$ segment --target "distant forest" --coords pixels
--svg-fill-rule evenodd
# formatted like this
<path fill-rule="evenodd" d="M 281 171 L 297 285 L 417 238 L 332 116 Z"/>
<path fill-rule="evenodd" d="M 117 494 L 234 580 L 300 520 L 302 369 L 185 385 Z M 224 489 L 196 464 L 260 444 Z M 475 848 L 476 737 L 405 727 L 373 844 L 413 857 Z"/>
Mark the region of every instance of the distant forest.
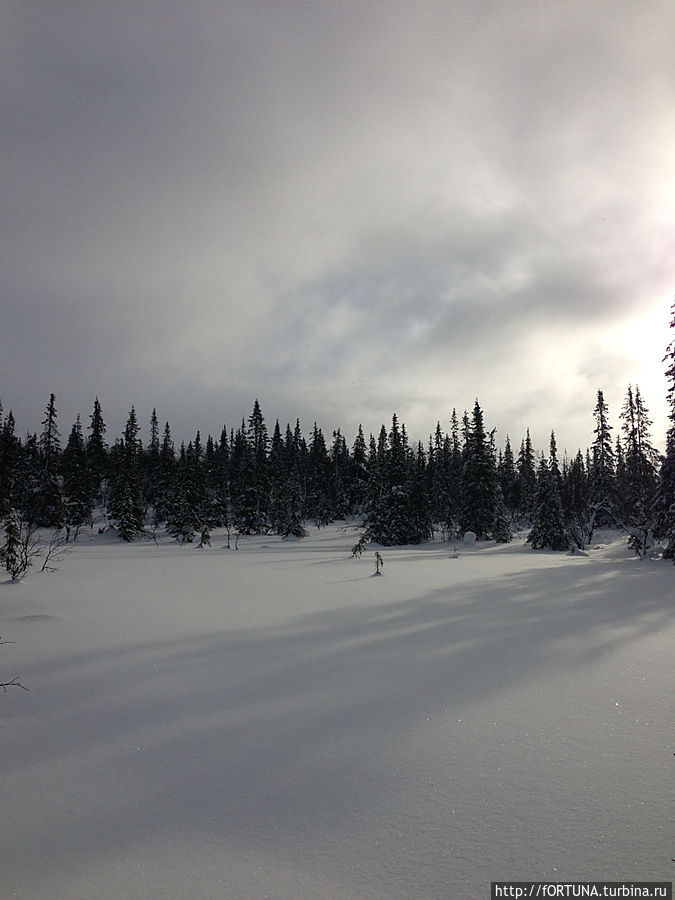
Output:
<path fill-rule="evenodd" d="M 282 536 L 304 537 L 309 521 L 318 527 L 357 516 L 363 530 L 353 552 L 358 555 L 370 542 L 386 545 L 417 544 L 438 535 L 448 540 L 472 531 L 478 540 L 510 541 L 514 530 L 526 528 L 531 547 L 558 550 L 587 547 L 596 528 L 609 526 L 624 529 L 635 552 L 644 557 L 659 543 L 665 557 L 675 560 L 675 340 L 671 341 L 665 357 L 671 423 L 663 457 L 652 446 L 648 410 L 637 386 L 628 386 L 615 438 L 603 392 L 597 391 L 593 445 L 571 458 L 559 457 L 553 432 L 546 453 L 534 451 L 528 430 L 515 449 L 507 436 L 504 447 L 497 447 L 478 400 L 460 419 L 454 409 L 447 432 L 438 423 L 427 444 L 410 445 L 404 424 L 393 414 L 391 425 L 366 438 L 361 427 L 351 448 L 338 427 L 328 441 L 317 424 L 306 438 L 298 421 L 282 430 L 277 420 L 270 433 L 257 398 L 248 419 L 235 429 L 224 428 L 217 439 L 200 435 L 176 449 L 168 422 L 161 428 L 153 409 L 147 447 L 138 438 L 140 427 L 134 407 L 130 410 L 123 436 L 108 447 L 102 406 L 96 397 L 85 435 L 79 415 L 62 447 L 55 394 L 50 395 L 40 435 L 16 436 L 13 412 L 4 414 L 0 403 L 0 516 L 5 528 L 0 554 L 7 570 L 15 572 L 17 556 L 38 528 L 61 532 L 65 541 L 75 540 L 85 527 L 93 527 L 93 510 L 102 509 L 108 525 L 126 542 L 164 529 L 182 543 L 209 544 L 212 529 L 225 528 L 230 543 L 231 535 L 273 533 Z M 675 328 L 675 303 L 671 324 Z"/>

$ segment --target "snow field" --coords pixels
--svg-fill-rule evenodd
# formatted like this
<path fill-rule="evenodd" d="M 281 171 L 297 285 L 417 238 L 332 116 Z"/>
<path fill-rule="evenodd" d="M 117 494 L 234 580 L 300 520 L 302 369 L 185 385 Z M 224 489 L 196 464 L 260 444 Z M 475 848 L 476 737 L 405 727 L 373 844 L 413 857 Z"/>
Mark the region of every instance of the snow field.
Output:
<path fill-rule="evenodd" d="M 671 565 L 634 559 L 619 540 L 579 556 L 533 551 L 521 545 L 479 544 L 452 560 L 449 544 L 383 549 L 384 577 L 376 578 L 372 551 L 352 560 L 353 533 L 334 525 L 289 543 L 273 537 L 241 538 L 239 551 L 222 549 L 226 540 L 217 532 L 211 550 L 147 542 L 123 546 L 104 535 L 80 541 L 51 576 L 32 571 L 22 584 L 0 583 L 0 634 L 11 643 L 0 648 L 0 674 L 21 674 L 32 692 L 12 690 L 0 698 L 0 745 L 5 813 L 0 824 L 0 896 L 28 900 L 270 898 L 274 900 L 487 897 L 491 880 L 665 880 L 672 878 L 673 668 L 675 577 Z"/>

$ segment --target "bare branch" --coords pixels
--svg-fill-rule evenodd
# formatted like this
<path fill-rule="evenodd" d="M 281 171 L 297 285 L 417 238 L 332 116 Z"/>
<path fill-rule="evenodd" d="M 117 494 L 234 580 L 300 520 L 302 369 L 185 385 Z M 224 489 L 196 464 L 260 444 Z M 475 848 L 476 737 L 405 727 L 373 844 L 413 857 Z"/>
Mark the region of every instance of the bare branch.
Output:
<path fill-rule="evenodd" d="M 23 685 L 19 680 L 21 677 L 21 675 L 17 675 L 9 681 L 0 683 L 0 688 L 2 688 L 3 692 L 7 694 L 7 688 L 12 686 L 17 687 L 29 692 L 31 690 Z"/>
<path fill-rule="evenodd" d="M 40 572 L 51 572 L 58 571 L 58 567 L 54 563 L 61 560 L 66 553 L 70 552 L 70 549 L 65 547 L 68 539 L 67 534 L 62 529 L 57 529 L 52 534 L 44 552 L 45 554 L 43 563 Z"/>
<path fill-rule="evenodd" d="M 28 692 L 30 689 L 24 686 L 19 680 L 22 676 L 20 675 L 15 675 L 10 681 L 6 682 L 0 682 L 0 688 L 2 688 L 3 692 L 7 694 L 7 688 L 12 686 L 20 688 Z M 7 641 L 3 641 L 0 635 L 0 645 L 8 644 L 15 642 Z"/>

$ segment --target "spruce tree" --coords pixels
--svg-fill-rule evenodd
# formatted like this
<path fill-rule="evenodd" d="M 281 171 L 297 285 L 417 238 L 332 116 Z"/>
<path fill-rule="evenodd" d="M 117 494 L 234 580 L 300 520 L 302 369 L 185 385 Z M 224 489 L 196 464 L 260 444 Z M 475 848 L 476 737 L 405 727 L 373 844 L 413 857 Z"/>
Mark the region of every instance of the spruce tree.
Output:
<path fill-rule="evenodd" d="M 305 537 L 307 533 L 303 523 L 302 510 L 302 503 L 299 479 L 297 470 L 294 466 L 287 479 L 283 496 L 283 520 L 278 532 L 283 537 L 293 536 L 299 538 Z"/>
<path fill-rule="evenodd" d="M 36 490 L 31 503 L 31 519 L 37 526 L 59 529 L 66 524 L 66 509 L 59 472 L 61 452 L 59 431 L 57 425 L 57 412 L 55 404 L 55 396 L 52 392 L 46 408 L 46 417 L 43 423 L 43 429 L 39 441 L 40 469 L 36 481 Z"/>
<path fill-rule="evenodd" d="M 393 415 L 390 436 L 382 424 L 378 437 L 377 445 L 371 444 L 371 456 L 374 452 L 373 471 L 369 484 L 368 512 L 366 520 L 366 529 L 370 539 L 385 546 L 407 542 L 399 539 L 404 529 L 403 498 L 403 487 L 404 475 L 400 471 L 400 463 L 402 446 L 400 430 L 396 414 Z M 397 462 L 392 465 L 390 442 L 392 433 L 397 446 Z"/>
<path fill-rule="evenodd" d="M 46 417 L 43 421 L 43 430 L 40 437 L 39 446 L 43 461 L 47 467 L 56 469 L 58 464 L 60 453 L 60 446 L 59 433 L 57 425 L 57 412 L 55 404 L 55 395 L 52 393 L 46 408 Z"/>
<path fill-rule="evenodd" d="M 386 515 L 381 515 L 384 509 L 383 498 L 387 488 L 385 480 L 385 461 L 388 440 L 386 430 L 382 424 L 379 434 L 377 444 L 373 433 L 369 435 L 368 454 L 368 469 L 369 475 L 365 506 L 365 516 L 366 534 L 373 535 L 372 539 L 380 542 L 383 537 L 386 541 L 387 527 Z"/>
<path fill-rule="evenodd" d="M 629 544 L 641 557 L 645 556 L 652 542 L 653 530 L 653 509 L 658 479 L 659 455 L 651 443 L 650 428 L 652 423 L 637 385 L 634 391 L 629 384 L 621 415 L 624 440 L 623 447 L 619 446 L 621 459 L 617 453 L 617 484 L 620 489 L 617 493 L 624 525 L 630 533 Z"/>
<path fill-rule="evenodd" d="M 283 538 L 293 536 L 300 538 L 307 535 L 303 523 L 303 515 L 297 454 L 293 450 L 294 442 L 289 423 L 286 427 L 286 441 L 281 436 L 281 431 L 277 420 L 274 431 L 269 455 L 270 509 L 270 524 L 275 533 Z"/>
<path fill-rule="evenodd" d="M 269 518 L 270 526 L 275 533 L 281 534 L 285 525 L 284 492 L 287 477 L 287 470 L 285 448 L 278 418 L 275 423 L 271 441 L 268 462 L 269 496 Z"/>
<path fill-rule="evenodd" d="M 511 526 L 511 517 L 504 500 L 501 484 L 497 482 L 496 489 L 494 520 L 492 527 L 492 536 L 496 543 L 510 543 L 512 539 Z"/>
<path fill-rule="evenodd" d="M 177 471 L 175 450 L 169 422 L 165 422 L 162 439 L 160 446 L 155 477 L 155 482 L 153 486 L 153 522 L 155 526 L 166 521 L 169 514 L 169 508 L 174 494 Z"/>
<path fill-rule="evenodd" d="M 19 511 L 24 522 L 31 526 L 36 526 L 39 509 L 39 493 L 42 468 L 37 435 L 33 434 L 27 436 L 19 454 L 12 486 L 12 506 Z"/>
<path fill-rule="evenodd" d="M 141 465 L 142 446 L 138 437 L 139 427 L 134 407 L 132 406 L 125 428 L 123 439 L 116 451 L 117 470 L 114 475 L 110 493 L 108 512 L 115 525 L 122 540 L 129 542 L 144 531 L 144 510 L 141 491 L 141 482 L 142 478 Z"/>
<path fill-rule="evenodd" d="M 182 447 L 167 509 L 166 530 L 181 543 L 191 543 L 196 533 L 199 535 L 199 548 L 210 546 L 211 532 L 220 522 L 220 513 L 218 505 L 208 486 L 205 467 L 205 455 L 202 449 L 200 433 L 198 431 L 194 441 L 189 442 L 187 449 Z"/>
<path fill-rule="evenodd" d="M 99 503 L 104 500 L 103 491 L 107 474 L 108 453 L 104 437 L 106 430 L 101 407 L 97 396 L 94 401 L 93 410 L 90 418 L 89 435 L 86 442 L 86 451 L 89 474 L 91 479 L 90 492 Z"/>
<path fill-rule="evenodd" d="M 497 477 L 495 460 L 492 452 L 490 438 L 485 431 L 482 409 L 476 399 L 469 430 L 467 434 L 462 475 L 460 524 L 463 531 L 473 531 L 479 540 L 490 536 L 495 517 Z"/>
<path fill-rule="evenodd" d="M 15 509 L 10 509 L 5 525 L 5 539 L 0 549 L 0 557 L 6 570 L 10 575 L 13 581 L 17 581 L 31 563 L 24 540 L 24 536 L 19 518 Z"/>
<path fill-rule="evenodd" d="M 632 514 L 633 504 L 631 496 L 632 486 L 629 479 L 624 450 L 620 437 L 617 436 L 614 449 L 615 455 L 615 487 L 617 519 L 623 524 L 627 523 L 630 519 Z"/>
<path fill-rule="evenodd" d="M 427 459 L 422 445 L 419 441 L 414 460 L 409 467 L 409 479 L 408 498 L 411 544 L 433 539 L 433 520 L 430 499 L 427 486 Z"/>
<path fill-rule="evenodd" d="M 204 454 L 204 472 L 208 488 L 215 496 L 215 491 L 216 479 L 215 475 L 217 467 L 217 448 L 216 443 L 210 434 L 207 437 Z"/>
<path fill-rule="evenodd" d="M 168 533 L 177 540 L 180 544 L 191 543 L 195 537 L 197 515 L 194 491 L 190 470 L 187 460 L 187 456 L 184 446 L 178 462 L 176 473 L 171 486 L 171 491 L 167 506 L 165 526 Z"/>
<path fill-rule="evenodd" d="M 521 443 L 517 464 L 518 480 L 517 484 L 518 504 L 518 514 L 523 520 L 530 521 L 534 511 L 536 487 L 536 475 L 535 456 L 532 444 L 529 427 L 526 432 L 526 437 Z"/>
<path fill-rule="evenodd" d="M 509 512 L 511 516 L 515 516 L 519 503 L 518 478 L 516 471 L 514 457 L 509 436 L 506 436 L 504 451 L 498 465 L 498 473 L 499 483 L 502 493 L 502 501 Z"/>
<path fill-rule="evenodd" d="M 160 451 L 161 447 L 157 414 L 155 408 L 153 408 L 150 421 L 150 440 L 142 458 L 143 480 L 142 491 L 145 504 L 153 509 L 153 519 L 158 520 L 155 511 L 160 489 Z"/>
<path fill-rule="evenodd" d="M 366 500 L 368 475 L 367 456 L 367 448 L 362 426 L 359 424 L 357 435 L 353 443 L 350 462 L 347 491 L 351 511 L 355 513 L 363 512 Z"/>
<path fill-rule="evenodd" d="M 248 440 L 250 448 L 250 484 L 248 489 L 255 504 L 254 516 L 252 524 L 256 533 L 264 532 L 267 526 L 268 483 L 267 478 L 267 457 L 268 433 L 257 397 L 253 409 L 248 421 Z"/>
<path fill-rule="evenodd" d="M 216 499 L 220 509 L 221 524 L 225 526 L 229 525 L 230 499 L 230 445 L 227 428 L 223 426 L 220 439 L 217 445 L 215 454 L 212 485 Z"/>
<path fill-rule="evenodd" d="M 564 473 L 562 484 L 561 497 L 564 518 L 570 535 L 576 546 L 580 549 L 584 549 L 591 541 L 593 536 L 595 513 L 591 510 L 590 495 L 590 475 L 583 455 L 579 449 L 574 459 L 569 465 Z"/>
<path fill-rule="evenodd" d="M 656 538 L 663 541 L 665 545 L 663 555 L 667 559 L 672 559 L 675 565 L 675 426 L 670 428 L 667 433 L 665 457 L 661 467 L 654 507 L 655 516 L 654 533 Z"/>
<path fill-rule="evenodd" d="M 332 521 L 330 500 L 331 465 L 323 433 L 315 421 L 308 450 L 306 490 L 304 516 L 315 521 L 318 527 L 325 525 Z"/>
<path fill-rule="evenodd" d="M 21 443 L 15 434 L 15 421 L 11 409 L 0 427 L 0 517 L 6 516 L 15 501 L 15 485 L 17 477 L 17 469 L 21 456 Z"/>
<path fill-rule="evenodd" d="M 384 508 L 381 513 L 387 520 L 388 539 L 387 543 L 395 545 L 414 543 L 418 541 L 410 500 L 408 456 L 407 438 L 404 426 L 399 427 L 396 413 L 392 420 L 392 428 L 389 434 L 389 448 L 385 462 L 386 492 L 383 497 Z"/>
<path fill-rule="evenodd" d="M 95 499 L 92 495 L 92 483 L 88 467 L 83 434 L 79 414 L 72 428 L 65 450 L 62 455 L 63 491 L 65 500 L 66 514 L 65 524 L 66 530 L 66 540 L 68 540 L 72 529 L 76 540 L 81 528 L 86 524 L 91 524 Z"/>
<path fill-rule="evenodd" d="M 410 450 L 404 425 L 400 426 L 395 413 L 389 435 L 383 425 L 380 430 L 377 446 L 371 437 L 369 495 L 366 522 L 366 534 L 368 538 L 384 545 L 400 545 L 419 542 L 429 536 L 430 527 L 430 514 L 425 484 L 426 480 L 426 462 L 418 455 L 417 460 Z M 415 497 L 415 491 L 419 491 L 420 497 Z"/>
<path fill-rule="evenodd" d="M 196 531 L 199 536 L 199 548 L 211 545 L 211 533 L 218 525 L 220 520 L 218 503 L 209 488 L 206 470 L 206 460 L 205 453 L 202 447 L 200 433 L 198 430 L 193 447 L 193 454 L 189 461 L 191 472 L 191 482 L 193 497 L 194 518 Z"/>
<path fill-rule="evenodd" d="M 597 527 L 616 525 L 615 458 L 610 434 L 612 427 L 609 423 L 608 409 L 602 390 L 597 391 L 597 401 L 594 411 L 596 426 L 594 430 L 595 438 L 591 448 L 592 456 L 591 481 L 591 504 L 595 514 L 595 523 Z"/>
<path fill-rule="evenodd" d="M 301 495 L 301 501 L 304 509 L 307 485 L 308 446 L 302 432 L 299 420 L 297 418 L 291 438 L 290 444 L 286 440 L 289 466 L 291 469 L 294 465 L 297 469 Z"/>
<path fill-rule="evenodd" d="M 301 538 L 307 535 L 303 522 L 303 492 L 300 472 L 304 465 L 306 447 L 300 433 L 298 422 L 294 433 L 287 422 L 284 439 L 275 428 L 269 459 L 271 490 L 271 503 L 274 496 L 274 509 L 271 524 L 276 533 L 283 537 L 293 536 Z"/>
<path fill-rule="evenodd" d="M 666 453 L 661 466 L 655 500 L 653 507 L 655 516 L 654 533 L 657 539 L 665 541 L 664 558 L 672 559 L 675 565 L 675 336 L 668 346 L 664 360 L 667 366 L 666 375 L 668 382 L 667 398 L 670 408 L 669 418 L 671 423 L 666 435 Z M 675 329 L 675 301 L 672 306 L 670 327 Z"/>
<path fill-rule="evenodd" d="M 243 420 L 241 426 L 235 433 L 231 449 L 231 488 L 233 524 L 240 534 L 251 534 L 258 533 L 260 528 L 259 486 L 256 482 L 257 474 L 253 456 L 253 449 L 247 438 Z"/>
<path fill-rule="evenodd" d="M 430 442 L 428 466 L 430 473 L 430 505 L 433 521 L 441 527 L 443 533 L 447 534 L 452 517 L 452 511 L 450 479 L 450 439 L 444 435 L 439 421 L 437 423 L 434 435 Z"/>
<path fill-rule="evenodd" d="M 549 470 L 556 484 L 559 494 L 562 486 L 562 475 L 559 463 L 557 449 L 557 444 L 554 431 L 552 430 L 550 435 L 549 454 Z"/>
<path fill-rule="evenodd" d="M 569 509 L 573 512 L 579 515 L 585 515 L 589 504 L 590 496 L 590 472 L 585 464 L 583 455 L 579 449 L 570 467 L 569 476 Z"/>
<path fill-rule="evenodd" d="M 346 519 L 352 510 L 349 495 L 349 485 L 350 459 L 346 441 L 339 427 L 333 433 L 333 441 L 330 452 L 329 505 L 329 513 L 331 520 L 338 519 Z"/>
<path fill-rule="evenodd" d="M 448 462 L 448 490 L 449 508 L 445 525 L 448 532 L 454 535 L 457 533 L 459 525 L 461 487 L 463 464 L 463 459 L 459 431 L 459 423 L 455 407 L 451 415 L 451 429 L 448 437 L 449 441 Z"/>
<path fill-rule="evenodd" d="M 553 550 L 565 550 L 569 548 L 570 541 L 563 515 L 559 484 L 553 469 L 542 454 L 539 466 L 532 527 L 527 539 L 534 549 L 549 548 Z"/>

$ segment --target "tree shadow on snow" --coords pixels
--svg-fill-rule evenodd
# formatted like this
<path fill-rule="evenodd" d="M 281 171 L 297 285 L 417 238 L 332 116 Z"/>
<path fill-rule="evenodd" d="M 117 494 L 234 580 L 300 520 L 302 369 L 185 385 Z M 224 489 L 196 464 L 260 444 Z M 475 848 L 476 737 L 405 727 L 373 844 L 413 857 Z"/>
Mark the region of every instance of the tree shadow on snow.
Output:
<path fill-rule="evenodd" d="M 425 592 L 407 600 L 335 607 L 292 619 L 277 626 L 218 632 L 75 654 L 36 666 L 31 672 L 31 720 L 17 736 L 2 730 L 4 777 L 57 761 L 72 790 L 79 778 L 99 786 L 73 817 L 59 820 L 59 836 L 49 815 L 33 823 L 30 839 L 10 863 L 49 875 L 57 839 L 62 867 L 107 854 L 110 845 L 130 848 L 160 833 L 217 835 L 231 846 L 312 844 L 370 814 L 397 789 L 397 747 L 419 727 L 425 713 L 449 709 L 459 714 L 547 675 L 571 673 L 670 624 L 673 607 L 661 573 L 645 567 L 590 567 L 584 564 L 526 571 L 494 580 Z"/>

